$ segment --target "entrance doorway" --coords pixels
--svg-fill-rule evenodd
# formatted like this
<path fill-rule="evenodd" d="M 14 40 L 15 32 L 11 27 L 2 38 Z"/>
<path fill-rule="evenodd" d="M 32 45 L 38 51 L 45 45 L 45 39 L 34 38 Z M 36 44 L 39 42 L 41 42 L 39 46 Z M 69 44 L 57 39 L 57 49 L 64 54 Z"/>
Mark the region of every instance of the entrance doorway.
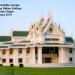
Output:
<path fill-rule="evenodd" d="M 59 54 L 59 48 L 57 47 L 42 47 L 42 63 L 57 63 L 58 62 Z"/>
<path fill-rule="evenodd" d="M 52 62 L 52 58 L 50 57 L 46 57 L 42 59 L 42 63 L 51 63 Z"/>
<path fill-rule="evenodd" d="M 45 58 L 45 63 L 51 63 L 52 59 L 53 58 Z"/>

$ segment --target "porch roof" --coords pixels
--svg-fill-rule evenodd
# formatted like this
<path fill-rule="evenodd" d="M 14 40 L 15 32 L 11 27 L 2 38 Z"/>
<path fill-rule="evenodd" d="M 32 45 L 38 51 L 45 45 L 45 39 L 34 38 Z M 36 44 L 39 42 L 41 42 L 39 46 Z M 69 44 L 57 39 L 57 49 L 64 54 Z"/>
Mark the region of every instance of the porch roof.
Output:
<path fill-rule="evenodd" d="M 73 43 L 74 41 L 72 37 L 65 37 L 65 43 Z"/>
<path fill-rule="evenodd" d="M 21 37 L 26 36 L 29 34 L 29 31 L 13 31 L 12 35 L 15 36 L 23 36 Z"/>
<path fill-rule="evenodd" d="M 75 48 L 73 44 L 52 44 L 46 43 L 42 44 L 40 43 L 34 44 L 28 43 L 26 44 L 22 43 L 18 44 L 20 43 L 17 43 L 8 45 L 4 44 L 0 45 L 0 46 L 2 49 L 5 45 L 5 48 L 7 46 L 9 48 L 22 48 L 35 47 L 66 47 L 71 48 Z"/>
<path fill-rule="evenodd" d="M 19 44 L 21 45 L 17 44 L 19 45 L 13 45 L 9 46 L 12 47 L 15 48 L 13 47 L 17 48 L 22 47 L 22 48 L 33 47 L 37 47 L 35 46 L 40 47 L 63 47 L 74 48 L 74 45 L 72 44 Z"/>
<path fill-rule="evenodd" d="M 11 40 L 11 36 L 0 36 L 0 42 L 12 41 Z"/>

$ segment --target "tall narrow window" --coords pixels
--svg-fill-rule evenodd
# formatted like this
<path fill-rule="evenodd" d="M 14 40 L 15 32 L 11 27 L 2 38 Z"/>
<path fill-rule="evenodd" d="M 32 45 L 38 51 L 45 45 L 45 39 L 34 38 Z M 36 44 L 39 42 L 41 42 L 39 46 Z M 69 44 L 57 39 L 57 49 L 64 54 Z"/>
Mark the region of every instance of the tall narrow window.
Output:
<path fill-rule="evenodd" d="M 30 48 L 27 48 L 26 53 L 29 54 L 30 54 Z"/>
<path fill-rule="evenodd" d="M 72 53 L 72 48 L 70 48 L 69 51 L 69 53 Z"/>
<path fill-rule="evenodd" d="M 9 62 L 12 63 L 13 61 L 13 59 L 9 59 Z"/>
<path fill-rule="evenodd" d="M 19 58 L 18 61 L 20 63 L 22 63 L 22 58 Z"/>
<path fill-rule="evenodd" d="M 53 32 L 53 28 L 49 28 L 49 32 L 52 33 Z"/>
<path fill-rule="evenodd" d="M 7 54 L 6 53 L 6 49 L 3 49 L 2 52 L 3 55 Z"/>
<path fill-rule="evenodd" d="M 13 49 L 11 49 L 13 48 L 9 49 L 9 54 L 13 54 Z"/>
<path fill-rule="evenodd" d="M 71 56 L 69 59 L 69 60 L 71 63 L 73 59 L 72 58 Z"/>
<path fill-rule="evenodd" d="M 2 63 L 6 63 L 6 59 L 2 59 Z"/>
<path fill-rule="evenodd" d="M 35 47 L 35 54 L 38 54 L 38 47 Z"/>
<path fill-rule="evenodd" d="M 22 54 L 22 48 L 19 48 L 19 54 Z"/>

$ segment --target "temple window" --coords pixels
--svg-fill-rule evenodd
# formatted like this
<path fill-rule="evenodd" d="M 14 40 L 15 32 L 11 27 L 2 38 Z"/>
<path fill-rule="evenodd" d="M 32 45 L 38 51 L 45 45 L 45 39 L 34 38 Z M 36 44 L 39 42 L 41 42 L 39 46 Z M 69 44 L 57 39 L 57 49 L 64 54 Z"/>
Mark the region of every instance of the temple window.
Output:
<path fill-rule="evenodd" d="M 22 48 L 19 48 L 19 54 L 22 54 Z"/>
<path fill-rule="evenodd" d="M 49 32 L 52 33 L 53 32 L 53 28 L 49 28 Z"/>
<path fill-rule="evenodd" d="M 6 49 L 3 49 L 2 52 L 3 55 L 6 54 Z"/>

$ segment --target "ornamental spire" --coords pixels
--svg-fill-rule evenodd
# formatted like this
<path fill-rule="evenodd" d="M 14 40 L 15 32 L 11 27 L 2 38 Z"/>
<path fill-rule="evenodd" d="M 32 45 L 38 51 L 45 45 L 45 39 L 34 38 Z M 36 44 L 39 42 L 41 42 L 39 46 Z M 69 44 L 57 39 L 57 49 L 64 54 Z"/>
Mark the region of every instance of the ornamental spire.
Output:
<path fill-rule="evenodd" d="M 43 24 L 44 18 L 43 14 L 42 12 L 39 22 L 40 26 L 41 25 Z"/>
<path fill-rule="evenodd" d="M 49 8 L 48 17 L 46 18 L 50 19 L 48 18 L 52 19 L 52 10 L 51 12 Z"/>

